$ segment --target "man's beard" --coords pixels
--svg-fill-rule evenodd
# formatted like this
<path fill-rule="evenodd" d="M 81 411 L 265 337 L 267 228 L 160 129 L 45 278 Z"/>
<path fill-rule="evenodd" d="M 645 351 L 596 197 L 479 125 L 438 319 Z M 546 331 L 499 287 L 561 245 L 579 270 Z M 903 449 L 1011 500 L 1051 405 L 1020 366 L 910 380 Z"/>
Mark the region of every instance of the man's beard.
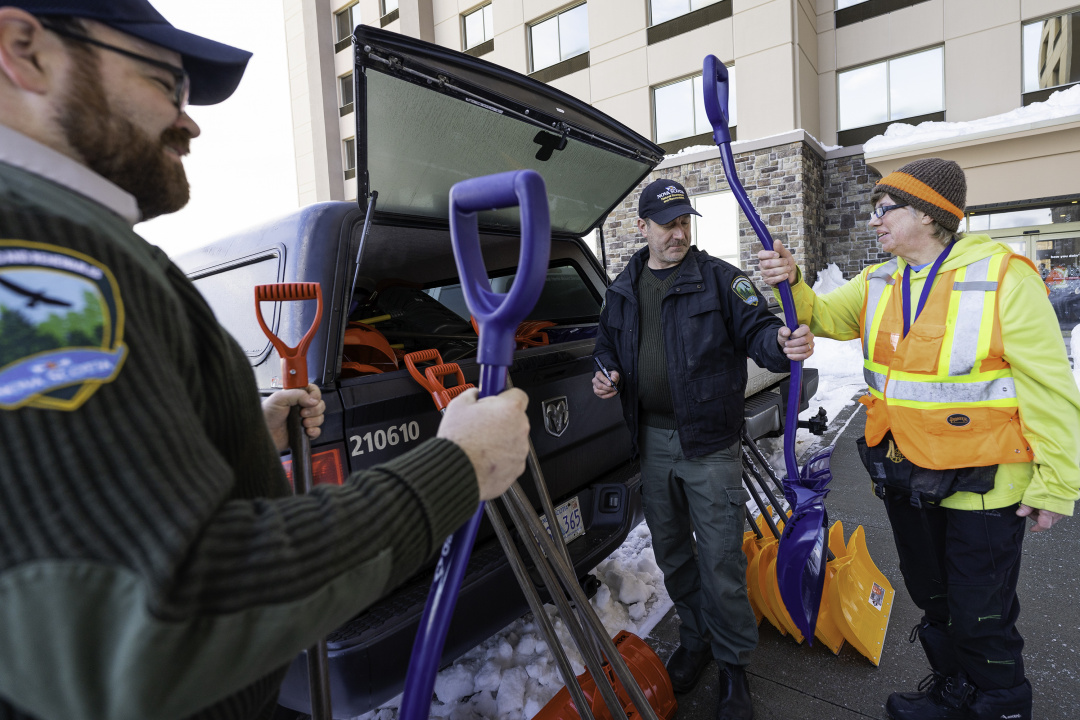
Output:
<path fill-rule="evenodd" d="M 189 186 L 182 164 L 166 156 L 166 145 L 187 151 L 191 137 L 187 131 L 170 125 L 156 140 L 128 120 L 112 112 L 103 88 L 96 63 L 74 63 L 67 99 L 59 111 L 59 121 L 69 144 L 81 157 L 88 167 L 135 197 L 143 220 L 174 212 L 185 206 L 190 197 Z"/>

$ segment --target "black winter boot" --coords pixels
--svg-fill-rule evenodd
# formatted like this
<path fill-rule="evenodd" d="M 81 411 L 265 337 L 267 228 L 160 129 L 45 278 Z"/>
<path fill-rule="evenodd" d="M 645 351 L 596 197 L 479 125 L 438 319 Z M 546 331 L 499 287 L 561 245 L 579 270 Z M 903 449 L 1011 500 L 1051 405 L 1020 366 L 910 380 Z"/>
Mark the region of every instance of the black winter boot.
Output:
<path fill-rule="evenodd" d="M 971 720 L 1031 720 L 1032 714 L 1032 690 L 1029 682 L 1025 679 L 1022 684 L 1013 688 L 986 691 L 978 690 L 969 708 L 967 717 Z"/>
<path fill-rule="evenodd" d="M 695 687 L 703 671 L 712 659 L 711 648 L 707 647 L 700 651 L 690 651 L 681 644 L 672 654 L 667 661 L 666 666 L 674 692 L 682 694 L 689 692 Z"/>
<path fill-rule="evenodd" d="M 718 705 L 717 712 L 717 720 L 752 720 L 754 716 L 752 702 L 744 666 L 720 664 Z"/>
<path fill-rule="evenodd" d="M 968 709 L 976 689 L 962 677 L 947 677 L 935 671 L 921 681 L 918 687 L 918 692 L 900 693 L 892 693 L 886 703 L 886 710 L 891 720 L 965 720 L 969 718 Z"/>

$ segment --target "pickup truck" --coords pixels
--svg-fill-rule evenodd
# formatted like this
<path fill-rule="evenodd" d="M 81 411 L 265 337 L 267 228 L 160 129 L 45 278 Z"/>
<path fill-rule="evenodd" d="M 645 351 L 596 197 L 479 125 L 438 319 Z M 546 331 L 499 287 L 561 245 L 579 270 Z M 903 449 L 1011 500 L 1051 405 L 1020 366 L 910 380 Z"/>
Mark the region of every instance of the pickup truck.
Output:
<path fill-rule="evenodd" d="M 440 417 L 430 397 L 400 363 L 402 353 L 435 348 L 446 362 L 459 362 L 467 382 L 477 382 L 476 338 L 456 275 L 448 229 L 448 190 L 461 179 L 520 168 L 534 168 L 546 179 L 552 226 L 551 259 L 544 290 L 528 321 L 540 322 L 522 335 L 510 374 L 513 384 L 528 392 L 532 439 L 577 575 L 587 585 L 590 570 L 617 548 L 642 517 L 638 475 L 619 403 L 600 401 L 592 393 L 594 335 L 609 276 L 584 240 L 663 158 L 659 147 L 591 107 L 559 91 L 498 66 L 405 36 L 361 26 L 354 35 L 358 203 L 329 202 L 313 205 L 252 230 L 210 244 L 176 259 L 247 353 L 260 389 L 267 394 L 281 386 L 279 357 L 255 321 L 253 285 L 280 282 L 318 282 L 322 287 L 325 309 L 307 357 L 311 379 L 321 387 L 328 408 L 322 435 L 312 449 L 316 482 L 341 482 L 351 472 L 386 461 L 435 434 Z M 367 712 L 399 693 L 432 575 L 433 564 L 328 636 L 334 715 L 345 718 Z M 526 612 L 526 602 L 486 521 L 471 557 L 442 659 L 447 664 Z M 513 282 L 520 234 L 516 209 L 480 213 L 481 243 L 494 290 Z M 748 420 L 755 436 L 778 432 L 783 412 L 779 385 L 785 378 L 752 366 Z M 313 303 L 263 303 L 267 323 L 284 341 L 295 343 L 315 318 Z M 279 704 L 296 711 L 308 710 L 305 662 L 298 657 L 283 686 Z M 521 485 L 530 493 L 532 478 L 522 477 Z"/>

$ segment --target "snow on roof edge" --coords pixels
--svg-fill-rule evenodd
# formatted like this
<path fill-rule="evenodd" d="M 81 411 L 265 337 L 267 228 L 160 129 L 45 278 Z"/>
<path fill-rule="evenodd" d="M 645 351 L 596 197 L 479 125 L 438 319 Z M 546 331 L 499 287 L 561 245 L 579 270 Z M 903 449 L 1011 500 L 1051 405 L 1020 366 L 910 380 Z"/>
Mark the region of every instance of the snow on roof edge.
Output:
<path fill-rule="evenodd" d="M 1080 84 L 1055 92 L 1045 101 L 1018 108 L 1005 113 L 971 121 L 951 122 L 926 122 L 915 125 L 896 123 L 889 125 L 884 134 L 873 137 L 863 144 L 864 154 L 868 157 L 879 157 L 904 148 L 911 149 L 915 146 L 943 144 L 949 141 L 996 135 L 1028 128 L 1040 127 L 1067 122 L 1069 118 L 1080 122 Z"/>

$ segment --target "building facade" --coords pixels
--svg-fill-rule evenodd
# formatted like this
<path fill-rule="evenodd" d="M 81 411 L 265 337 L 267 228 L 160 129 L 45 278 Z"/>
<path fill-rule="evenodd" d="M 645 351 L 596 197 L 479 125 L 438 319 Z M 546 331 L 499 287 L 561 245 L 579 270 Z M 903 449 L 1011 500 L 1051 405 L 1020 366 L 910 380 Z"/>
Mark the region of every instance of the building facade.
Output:
<path fill-rule="evenodd" d="M 920 156 L 955 159 L 967 171 L 969 186 L 966 227 L 996 235 L 1037 262 L 1053 291 L 1080 288 L 1080 93 L 1080 6 L 1073 0 L 396 0 L 284 0 L 300 202 L 355 198 L 350 33 L 355 23 L 379 26 L 475 55 L 548 83 L 597 107 L 672 153 L 645 182 L 664 176 L 683 182 L 703 216 L 696 226 L 696 244 L 751 271 L 758 242 L 727 187 L 701 99 L 702 59 L 715 54 L 731 70 L 733 146 L 741 180 L 775 238 L 790 246 L 811 280 L 829 263 L 836 263 L 847 277 L 883 257 L 867 224 L 870 188 L 883 175 Z M 642 243 L 635 226 L 636 193 L 607 218 L 597 247 L 613 275 Z M 910 141 L 880 142 L 891 123 L 911 124 Z"/>

